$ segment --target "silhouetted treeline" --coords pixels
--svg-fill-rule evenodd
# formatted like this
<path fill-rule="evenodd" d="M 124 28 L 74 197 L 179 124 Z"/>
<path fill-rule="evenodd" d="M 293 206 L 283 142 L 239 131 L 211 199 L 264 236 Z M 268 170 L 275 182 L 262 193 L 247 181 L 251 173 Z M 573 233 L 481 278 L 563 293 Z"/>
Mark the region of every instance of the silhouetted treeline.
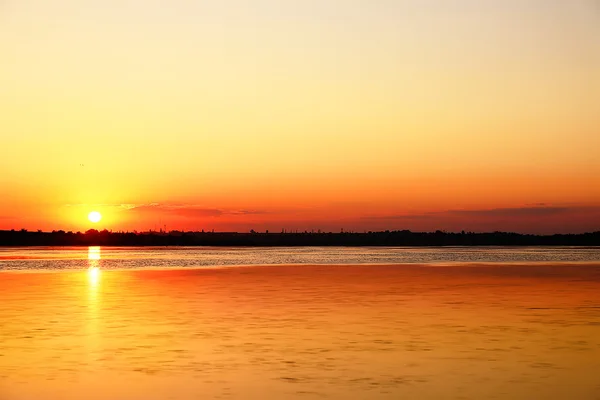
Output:
<path fill-rule="evenodd" d="M 0 246 L 600 246 L 600 232 L 578 234 L 534 235 L 502 232 L 484 233 L 476 233 L 468 232 L 454 233 L 438 231 L 427 233 L 406 231 L 393 231 L 358 233 L 258 233 L 253 231 L 249 233 L 187 232 L 176 231 L 166 232 L 117 232 L 89 230 L 84 233 L 58 231 L 48 232 L 19 230 L 0 231 Z"/>

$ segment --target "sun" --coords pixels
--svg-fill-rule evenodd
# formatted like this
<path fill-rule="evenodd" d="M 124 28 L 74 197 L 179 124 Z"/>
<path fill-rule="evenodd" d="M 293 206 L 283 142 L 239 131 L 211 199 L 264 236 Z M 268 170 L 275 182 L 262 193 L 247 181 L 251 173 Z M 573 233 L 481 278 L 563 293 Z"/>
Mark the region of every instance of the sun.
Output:
<path fill-rule="evenodd" d="M 96 223 L 100 221 L 102 218 L 101 214 L 100 213 L 96 211 L 93 211 L 89 213 L 88 218 L 92 223 Z"/>

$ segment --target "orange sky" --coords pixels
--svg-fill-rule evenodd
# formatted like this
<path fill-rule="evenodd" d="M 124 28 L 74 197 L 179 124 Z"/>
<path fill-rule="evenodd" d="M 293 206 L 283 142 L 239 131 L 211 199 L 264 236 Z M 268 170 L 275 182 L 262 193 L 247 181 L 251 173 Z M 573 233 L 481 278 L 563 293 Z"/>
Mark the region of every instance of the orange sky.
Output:
<path fill-rule="evenodd" d="M 406 229 L 419 230 L 514 230 L 526 232 L 580 232 L 600 229 L 600 8 L 593 0 L 549 0 L 488 2 L 427 0 L 365 2 L 336 0 L 229 2 L 148 1 L 10 0 L 0 4 L 0 150 L 0 229 L 85 230 L 91 228 L 143 230 L 166 225 L 168 229 L 263 230 L 299 229 L 350 230 Z M 101 211 L 104 220 L 94 226 L 86 220 L 91 210 Z"/>

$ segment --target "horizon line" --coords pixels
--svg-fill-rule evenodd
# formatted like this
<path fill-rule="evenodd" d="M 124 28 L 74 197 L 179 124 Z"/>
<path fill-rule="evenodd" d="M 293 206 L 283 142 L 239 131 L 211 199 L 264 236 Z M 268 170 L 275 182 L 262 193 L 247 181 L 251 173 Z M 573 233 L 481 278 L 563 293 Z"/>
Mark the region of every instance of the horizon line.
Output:
<path fill-rule="evenodd" d="M 23 233 L 62 234 L 74 234 L 86 235 L 92 233 L 125 234 L 163 234 L 182 233 L 205 234 L 225 234 L 248 235 L 273 235 L 310 234 L 314 235 L 333 234 L 348 234 L 359 235 L 380 234 L 399 233 L 422 234 L 470 235 L 501 234 L 528 236 L 578 236 L 600 234 L 600 229 L 596 230 L 577 233 L 563 233 L 559 232 L 551 233 L 528 233 L 513 231 L 469 231 L 465 230 L 457 231 L 439 230 L 427 231 L 414 231 L 407 229 L 381 230 L 368 230 L 359 231 L 342 229 L 336 232 L 319 229 L 307 230 L 302 230 L 294 229 L 290 230 L 274 231 L 268 230 L 258 231 L 251 229 L 245 232 L 235 231 L 196 230 L 146 230 L 142 231 L 134 230 L 115 230 L 90 228 L 85 231 L 71 231 L 59 230 L 45 231 L 40 229 L 34 230 L 24 229 L 13 229 L 0 229 L 0 232 Z"/>

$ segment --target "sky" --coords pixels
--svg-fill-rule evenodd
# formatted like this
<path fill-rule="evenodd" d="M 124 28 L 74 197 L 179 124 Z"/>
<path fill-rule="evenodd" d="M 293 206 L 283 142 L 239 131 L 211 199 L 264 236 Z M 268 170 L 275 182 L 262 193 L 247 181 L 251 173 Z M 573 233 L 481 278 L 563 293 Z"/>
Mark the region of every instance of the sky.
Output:
<path fill-rule="evenodd" d="M 128 230 L 169 229 L 232 231 L 265 230 L 436 230 L 511 231 L 539 233 L 600 231 L 600 0 L 231 0 L 222 2 L 195 0 L 0 0 L 0 229 Z M 99 211 L 104 218 L 95 225 L 86 219 L 90 211 Z"/>

